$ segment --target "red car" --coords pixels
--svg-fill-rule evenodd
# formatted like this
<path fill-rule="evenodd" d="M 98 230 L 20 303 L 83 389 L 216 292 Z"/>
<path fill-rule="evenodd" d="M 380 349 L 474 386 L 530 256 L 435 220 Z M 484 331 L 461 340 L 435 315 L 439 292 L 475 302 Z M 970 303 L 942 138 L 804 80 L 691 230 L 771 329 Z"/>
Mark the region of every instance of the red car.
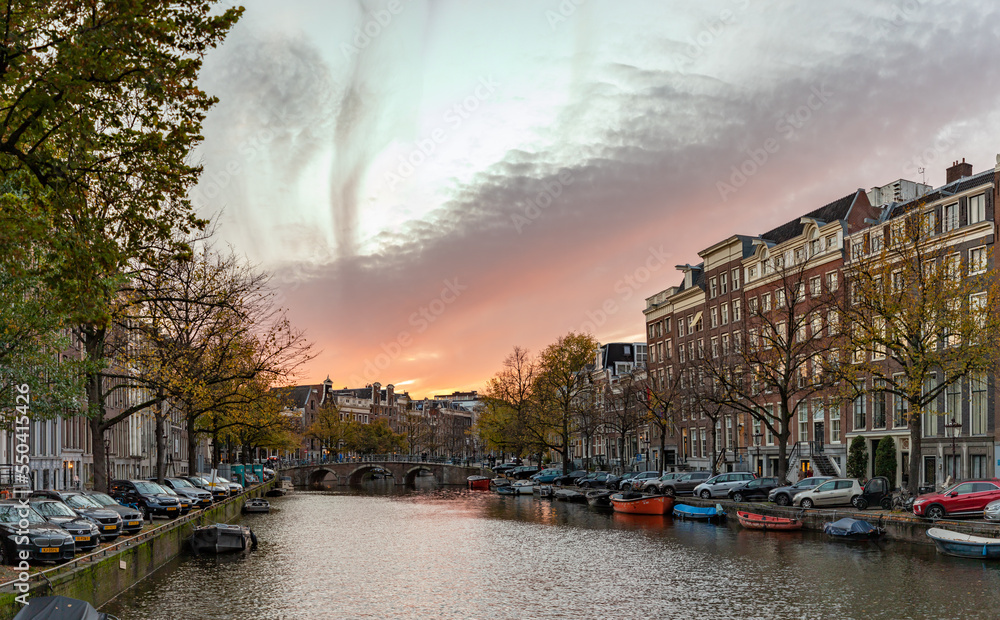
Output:
<path fill-rule="evenodd" d="M 921 495 L 916 498 L 913 505 L 913 514 L 933 519 L 938 519 L 948 516 L 967 516 L 982 515 L 986 505 L 995 500 L 1000 500 L 1000 479 L 985 479 L 960 482 L 940 492 Z"/>

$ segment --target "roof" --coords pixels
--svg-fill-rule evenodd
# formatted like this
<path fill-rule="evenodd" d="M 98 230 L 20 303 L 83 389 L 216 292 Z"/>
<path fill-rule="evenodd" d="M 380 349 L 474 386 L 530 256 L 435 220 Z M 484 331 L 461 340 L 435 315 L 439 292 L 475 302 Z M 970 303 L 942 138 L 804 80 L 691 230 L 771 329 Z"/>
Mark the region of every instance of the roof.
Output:
<path fill-rule="evenodd" d="M 893 204 L 886 211 L 886 218 L 894 216 L 916 207 L 934 202 L 952 195 L 961 193 L 978 186 L 993 182 L 995 169 L 989 169 L 969 177 L 963 177 L 933 190 L 924 195 L 906 202 Z"/>
<path fill-rule="evenodd" d="M 811 212 L 796 218 L 760 235 L 761 238 L 779 244 L 789 240 L 801 234 L 804 225 L 801 221 L 802 218 L 810 218 L 828 222 L 838 221 L 846 218 L 859 193 L 864 193 L 863 189 L 858 189 L 850 194 L 825 205 Z"/>
<path fill-rule="evenodd" d="M 284 388 L 275 388 L 274 391 L 278 392 L 286 399 L 291 402 L 291 408 L 305 408 L 313 389 L 321 389 L 322 385 L 312 386 L 314 385 L 304 385 L 302 386 L 295 386 Z"/>

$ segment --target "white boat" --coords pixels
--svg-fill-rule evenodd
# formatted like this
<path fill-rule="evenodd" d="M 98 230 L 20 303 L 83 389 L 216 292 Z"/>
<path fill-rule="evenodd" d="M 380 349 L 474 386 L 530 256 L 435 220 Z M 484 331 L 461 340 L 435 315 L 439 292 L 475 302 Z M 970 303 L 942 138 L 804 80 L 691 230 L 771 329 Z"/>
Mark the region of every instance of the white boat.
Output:
<path fill-rule="evenodd" d="M 532 494 L 533 490 L 536 485 L 535 481 L 529 480 L 519 480 L 511 484 L 515 494 Z"/>
<path fill-rule="evenodd" d="M 256 537 L 249 527 L 245 526 L 217 523 L 217 524 L 195 528 L 191 540 L 192 548 L 196 555 L 202 553 L 221 553 L 240 552 L 256 548 L 257 544 Z"/>

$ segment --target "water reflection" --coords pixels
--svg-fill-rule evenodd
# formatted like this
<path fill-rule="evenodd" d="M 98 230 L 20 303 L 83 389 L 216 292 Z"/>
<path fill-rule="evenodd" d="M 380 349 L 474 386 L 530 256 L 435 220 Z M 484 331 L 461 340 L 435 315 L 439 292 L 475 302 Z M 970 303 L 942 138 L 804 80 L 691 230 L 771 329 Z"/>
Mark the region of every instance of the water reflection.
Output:
<path fill-rule="evenodd" d="M 246 518 L 261 539 L 258 553 L 222 564 L 210 558 L 183 558 L 104 609 L 126 620 L 334 618 L 608 618 L 613 617 L 704 618 L 994 618 L 1000 598 L 1000 573 L 995 565 L 938 556 L 931 546 L 897 544 L 836 544 L 813 532 L 753 532 L 734 524 L 717 526 L 662 517 L 600 513 L 584 505 L 460 490 L 401 491 L 393 485 L 375 483 L 346 493 L 299 492 L 273 501 L 276 513 Z"/>

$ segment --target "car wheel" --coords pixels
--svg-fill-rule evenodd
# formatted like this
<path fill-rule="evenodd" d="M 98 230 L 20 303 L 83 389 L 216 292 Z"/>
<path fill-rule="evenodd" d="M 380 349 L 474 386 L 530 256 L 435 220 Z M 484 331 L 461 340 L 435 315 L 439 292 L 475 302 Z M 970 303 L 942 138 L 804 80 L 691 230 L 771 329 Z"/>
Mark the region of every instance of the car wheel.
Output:
<path fill-rule="evenodd" d="M 811 509 L 814 505 L 812 500 L 808 498 L 804 498 L 801 503 L 802 508 L 809 509 Z"/>
<path fill-rule="evenodd" d="M 626 483 L 622 485 L 622 490 L 625 491 L 629 491 L 633 488 L 632 487 L 630 483 Z"/>
<path fill-rule="evenodd" d="M 705 499 L 709 499 L 711 497 L 711 493 L 709 490 L 705 489 L 703 490 L 702 490 L 700 494 L 701 498 Z"/>
<path fill-rule="evenodd" d="M 12 565 L 15 563 L 13 561 L 15 554 L 11 554 L 7 547 L 7 543 L 0 543 L 0 565 Z"/>
<path fill-rule="evenodd" d="M 858 496 L 854 496 L 851 500 L 852 506 L 859 510 L 865 510 L 868 506 L 868 501 L 864 497 Z"/>
<path fill-rule="evenodd" d="M 780 494 L 775 497 L 775 503 L 780 506 L 788 506 L 790 503 L 790 498 L 784 494 Z"/>
<path fill-rule="evenodd" d="M 925 512 L 925 514 L 928 519 L 935 520 L 944 518 L 946 511 L 941 505 L 936 504 L 929 507 Z"/>
<path fill-rule="evenodd" d="M 662 492 L 665 496 L 670 497 L 675 497 L 676 493 L 674 487 L 666 487 L 666 488 L 662 490 Z"/>
<path fill-rule="evenodd" d="M 733 500 L 738 503 L 742 503 L 744 500 L 743 494 L 738 492 L 733 494 Z"/>
<path fill-rule="evenodd" d="M 892 506 L 892 499 L 888 497 L 884 497 L 880 503 L 880 507 L 884 510 L 890 510 Z"/>

